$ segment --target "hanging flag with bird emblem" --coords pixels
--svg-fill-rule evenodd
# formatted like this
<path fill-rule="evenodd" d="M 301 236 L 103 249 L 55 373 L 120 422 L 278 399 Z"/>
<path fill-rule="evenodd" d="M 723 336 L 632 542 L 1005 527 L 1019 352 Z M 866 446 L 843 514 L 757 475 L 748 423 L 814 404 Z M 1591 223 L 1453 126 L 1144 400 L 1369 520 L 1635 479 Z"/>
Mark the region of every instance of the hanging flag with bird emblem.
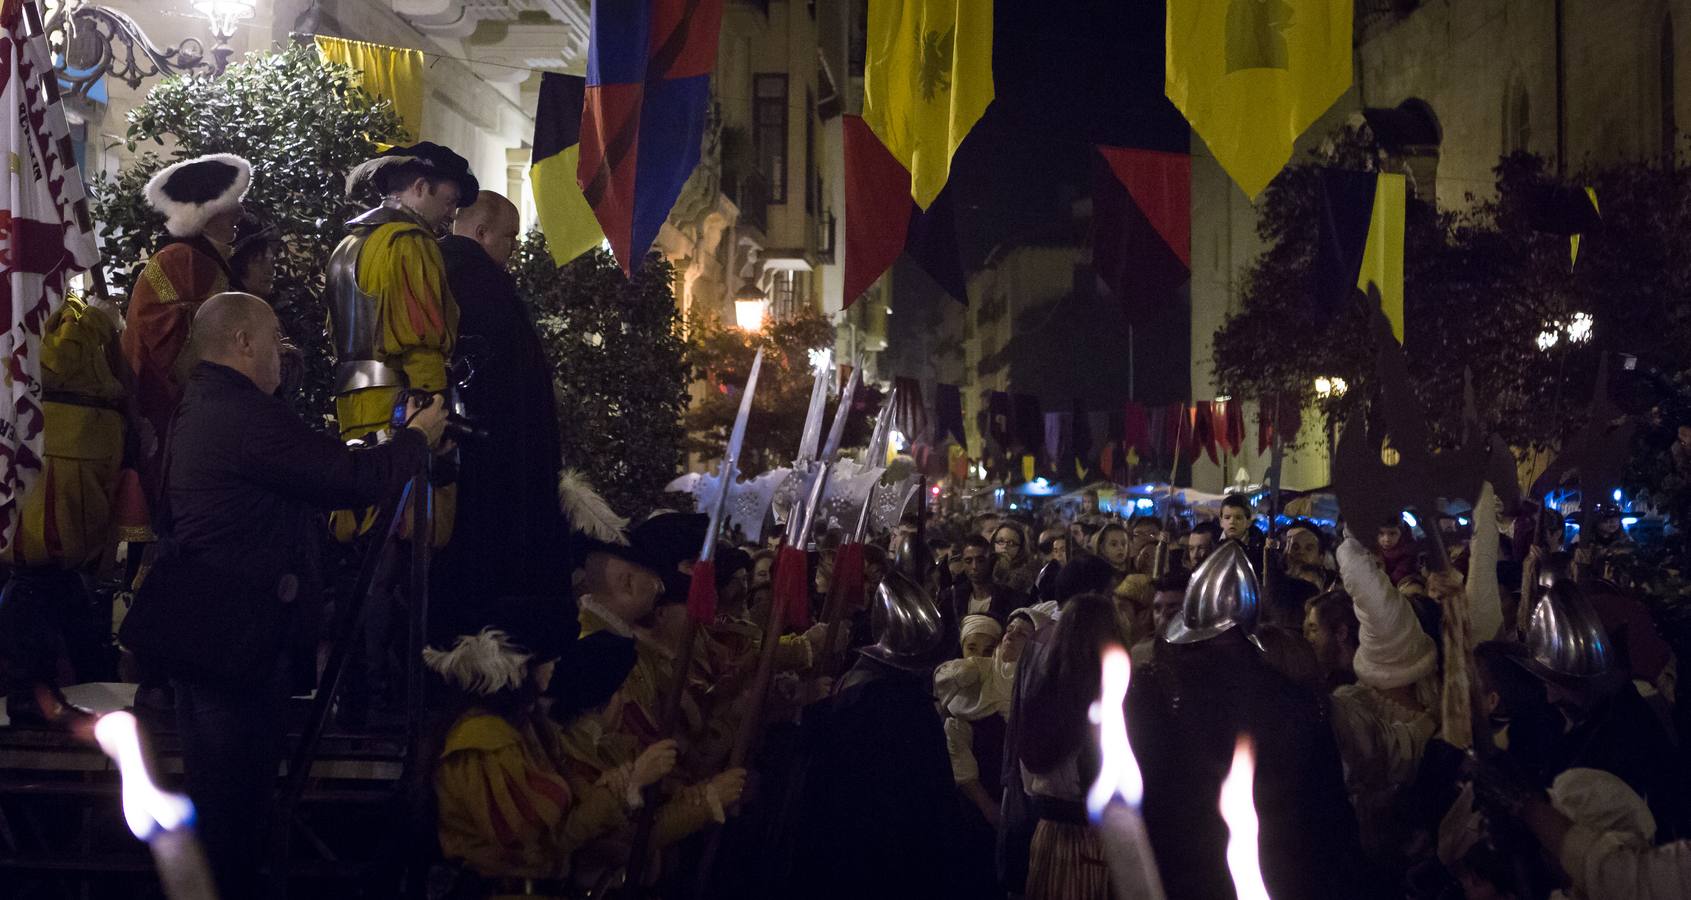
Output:
<path fill-rule="evenodd" d="M 947 180 L 952 156 L 995 96 L 992 68 L 993 3 L 989 0 L 869 0 L 863 118 L 892 155 L 911 173 L 911 196 L 924 211 L 935 201 Z"/>

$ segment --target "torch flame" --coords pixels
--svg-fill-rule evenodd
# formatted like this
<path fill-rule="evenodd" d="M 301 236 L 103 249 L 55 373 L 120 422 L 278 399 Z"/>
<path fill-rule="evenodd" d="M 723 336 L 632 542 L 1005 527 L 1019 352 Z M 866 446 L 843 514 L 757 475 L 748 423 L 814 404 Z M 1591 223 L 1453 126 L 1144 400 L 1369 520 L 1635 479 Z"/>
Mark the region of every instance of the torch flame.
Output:
<path fill-rule="evenodd" d="M 1229 829 L 1226 857 L 1238 900 L 1270 900 L 1261 874 L 1258 845 L 1259 825 L 1253 799 L 1254 773 L 1254 753 L 1250 739 L 1242 734 L 1237 741 L 1230 771 L 1221 787 L 1219 803 L 1220 813 Z"/>
<path fill-rule="evenodd" d="M 116 762 L 120 771 L 123 812 L 129 828 L 136 837 L 145 840 L 162 831 L 171 831 L 193 823 L 194 807 L 186 797 L 161 790 L 153 781 L 142 752 L 137 721 L 131 713 L 116 711 L 102 715 L 94 725 L 94 735 L 102 750 Z"/>
<path fill-rule="evenodd" d="M 1100 727 L 1100 771 L 1087 796 L 1087 809 L 1093 821 L 1099 821 L 1113 799 L 1119 797 L 1131 807 L 1137 809 L 1143 799 L 1143 779 L 1127 734 L 1124 711 L 1124 704 L 1130 680 L 1130 660 L 1125 650 L 1117 644 L 1105 648 L 1102 659 L 1100 699 L 1090 708 L 1090 719 Z"/>

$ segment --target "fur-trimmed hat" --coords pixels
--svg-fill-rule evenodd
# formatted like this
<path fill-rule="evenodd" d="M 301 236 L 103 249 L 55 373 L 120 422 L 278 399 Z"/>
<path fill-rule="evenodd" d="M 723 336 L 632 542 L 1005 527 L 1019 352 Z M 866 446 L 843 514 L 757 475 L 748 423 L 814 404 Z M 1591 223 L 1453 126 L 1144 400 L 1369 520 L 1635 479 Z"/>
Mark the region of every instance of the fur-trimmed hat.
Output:
<path fill-rule="evenodd" d="M 466 159 L 448 148 L 427 141 L 408 146 L 391 147 L 377 156 L 358 165 L 347 176 L 346 190 L 350 196 L 365 182 L 370 183 L 378 194 L 385 195 L 403 186 L 395 182 L 395 176 L 409 171 L 412 180 L 419 175 L 434 179 L 454 181 L 459 189 L 458 207 L 466 207 L 475 202 L 479 192 L 479 184 Z"/>
<path fill-rule="evenodd" d="M 250 185 L 252 168 L 248 161 L 234 154 L 218 153 L 179 162 L 165 168 L 150 178 L 143 194 L 148 205 L 166 217 L 166 229 L 175 237 L 193 237 L 200 234 L 209 220 L 220 214 L 238 209 Z"/>

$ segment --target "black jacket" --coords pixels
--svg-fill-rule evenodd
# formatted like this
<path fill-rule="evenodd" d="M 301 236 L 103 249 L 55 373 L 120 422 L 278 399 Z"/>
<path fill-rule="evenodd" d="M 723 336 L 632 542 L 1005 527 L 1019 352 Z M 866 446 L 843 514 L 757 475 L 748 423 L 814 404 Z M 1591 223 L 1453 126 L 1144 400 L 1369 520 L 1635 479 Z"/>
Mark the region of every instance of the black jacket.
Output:
<path fill-rule="evenodd" d="M 963 819 L 952 776 L 942 722 L 932 700 L 930 675 L 899 670 L 862 656 L 844 676 L 832 700 L 810 706 L 804 715 L 805 748 L 811 762 L 796 827 L 793 877 L 799 880 L 780 896 L 809 897 L 825 900 L 868 897 L 943 900 L 964 897 L 957 839 Z"/>
<path fill-rule="evenodd" d="M 458 629 L 476 628 L 476 609 L 499 597 L 555 595 L 567 592 L 569 569 L 564 551 L 566 529 L 558 507 L 557 484 L 561 467 L 560 433 L 551 369 L 526 305 L 519 299 L 513 278 L 472 239 L 454 235 L 440 241 L 448 281 L 460 311 L 457 354 L 473 363 L 474 375 L 461 394 L 469 414 L 488 435 L 460 441 L 457 507 L 453 538 L 438 558 L 436 592 L 442 594 L 443 625 L 456 618 Z"/>
<path fill-rule="evenodd" d="M 1144 820 L 1169 900 L 1233 896 L 1225 857 L 1228 831 L 1218 812 L 1215 799 L 1230 768 L 1236 737 L 1243 732 L 1253 740 L 1257 761 L 1254 799 L 1261 822 L 1261 867 L 1270 894 L 1278 900 L 1361 898 L 1379 895 L 1379 887 L 1363 883 L 1359 869 L 1361 850 L 1355 818 L 1343 785 L 1342 766 L 1326 714 L 1317 696 L 1274 671 L 1236 629 L 1197 644 L 1158 644 L 1158 660 L 1134 672 L 1126 706 L 1130 737 L 1144 777 Z"/>
<path fill-rule="evenodd" d="M 988 609 L 985 614 L 991 616 L 1001 624 L 1006 624 L 1010 613 L 1030 602 L 1026 596 L 1019 594 L 1011 589 L 995 582 L 990 588 L 990 601 Z M 962 620 L 969 612 L 969 605 L 973 597 L 973 585 L 965 578 L 954 585 L 951 590 L 951 609 L 954 623 L 960 628 Z"/>
<path fill-rule="evenodd" d="M 166 550 L 149 582 L 167 566 L 175 573 L 174 592 L 183 596 L 227 597 L 241 582 L 262 605 L 249 611 L 284 631 L 251 646 L 262 656 L 291 638 L 294 650 L 311 653 L 321 588 L 317 549 L 323 533 L 322 513 L 332 509 L 366 507 L 392 497 L 426 458 L 429 450 L 421 433 L 406 428 L 385 445 L 354 451 L 334 436 L 308 427 L 281 399 L 264 393 L 242 373 L 218 364 L 201 362 L 193 369 L 169 434 L 166 455 L 166 496 L 158 512 Z M 154 637 L 182 648 L 229 640 L 227 619 L 209 615 L 152 616 Z M 252 672 L 264 672 L 273 659 L 253 659 Z"/>
<path fill-rule="evenodd" d="M 281 399 L 264 393 L 239 371 L 204 361 L 194 367 L 169 437 L 167 483 L 169 495 L 167 528 L 180 552 L 224 568 L 243 569 L 266 583 L 290 574 L 315 577 L 313 553 L 320 531 L 319 514 L 330 509 L 365 507 L 381 501 L 415 471 L 428 454 L 425 438 L 414 430 L 403 430 L 389 443 L 367 450 L 351 450 L 335 437 L 307 426 Z"/>

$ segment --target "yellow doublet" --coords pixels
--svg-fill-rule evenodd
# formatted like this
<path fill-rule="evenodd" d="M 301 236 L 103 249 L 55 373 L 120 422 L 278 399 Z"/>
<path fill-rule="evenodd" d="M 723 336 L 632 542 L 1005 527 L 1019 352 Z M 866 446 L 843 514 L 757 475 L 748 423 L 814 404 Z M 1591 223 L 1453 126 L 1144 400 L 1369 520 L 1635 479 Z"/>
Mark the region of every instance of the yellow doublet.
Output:
<path fill-rule="evenodd" d="M 555 733 L 542 737 L 525 728 L 522 732 L 502 717 L 472 709 L 459 718 L 447 736 L 434 781 L 438 810 L 438 836 L 445 857 L 464 861 L 483 876 L 509 878 L 561 878 L 568 874 L 570 856 L 576 848 L 620 826 L 625 820 L 621 800 L 606 788 L 580 782 L 572 786 L 551 754 L 541 746 L 541 740 L 556 740 Z M 541 727 L 555 728 L 546 720 Z"/>
<path fill-rule="evenodd" d="M 376 302 L 376 355 L 380 361 L 404 373 L 410 387 L 433 392 L 442 391 L 447 386 L 446 367 L 457 334 L 459 311 L 446 280 L 442 255 L 433 235 L 413 221 L 395 221 L 377 226 L 359 250 L 357 272 L 358 288 Z M 336 397 L 336 412 L 343 440 L 351 440 L 388 427 L 398 392 L 396 387 L 374 387 L 349 392 Z M 434 491 L 434 547 L 442 547 L 451 537 L 455 508 L 455 486 L 448 486 Z M 330 523 L 338 539 L 345 541 L 373 525 L 374 511 L 337 511 Z"/>

